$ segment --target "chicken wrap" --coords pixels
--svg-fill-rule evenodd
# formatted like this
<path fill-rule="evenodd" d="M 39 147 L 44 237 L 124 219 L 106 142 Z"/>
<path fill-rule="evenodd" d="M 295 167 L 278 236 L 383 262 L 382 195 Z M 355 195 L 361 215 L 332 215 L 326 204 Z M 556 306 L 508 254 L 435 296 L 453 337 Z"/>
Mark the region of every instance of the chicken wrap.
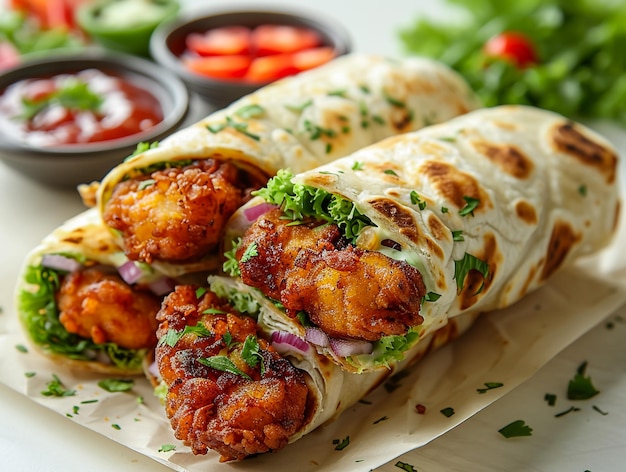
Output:
<path fill-rule="evenodd" d="M 219 269 L 219 247 L 225 222 L 249 197 L 251 191 L 263 186 L 279 169 L 288 168 L 297 173 L 327 163 L 386 137 L 413 130 L 460 115 L 479 106 L 476 97 L 459 75 L 440 63 L 422 58 L 395 60 L 374 56 L 355 54 L 341 57 L 319 68 L 276 82 L 240 99 L 231 105 L 143 150 L 111 170 L 101 183 L 97 192 L 97 204 L 105 223 L 130 259 L 145 262 L 172 276 L 195 271 Z"/>
<path fill-rule="evenodd" d="M 146 265 L 128 260 L 114 242 L 108 229 L 103 226 L 96 209 L 90 209 L 69 220 L 46 236 L 26 257 L 17 285 L 16 305 L 20 320 L 28 339 L 36 349 L 54 361 L 72 368 L 109 374 L 142 375 L 142 362 L 145 355 L 153 350 L 156 344 L 157 314 L 163 296 L 173 289 L 175 281 L 156 272 Z"/>
<path fill-rule="evenodd" d="M 425 337 L 411 355 L 391 368 L 362 374 L 350 373 L 333 363 L 298 337 L 262 324 L 264 320 L 272 319 L 263 313 L 275 311 L 274 304 L 255 290 L 230 277 L 210 276 L 210 286 L 179 285 L 165 298 L 158 316 L 160 323 L 156 353 L 157 374 L 161 382 L 156 390 L 162 399 L 175 436 L 191 448 L 194 454 L 206 454 L 210 449 L 219 453 L 221 461 L 241 460 L 253 455 L 277 451 L 339 415 L 385 381 L 390 376 L 455 338 L 470 327 L 476 315 L 468 314 L 453 319 L 444 327 Z"/>
<path fill-rule="evenodd" d="M 385 140 L 332 163 L 296 175 L 284 170 L 239 211 L 256 217 L 247 219 L 236 213 L 226 234 L 234 242 L 223 268 L 272 301 L 274 308 L 261 314 L 259 324 L 297 336 L 349 372 L 363 372 L 389 368 L 417 350 L 422 339 L 462 314 L 483 312 L 509 306 L 548 280 L 560 267 L 606 246 L 615 230 L 620 206 L 616 181 L 617 153 L 607 141 L 586 127 L 551 112 L 524 106 L 505 106 L 474 111 L 443 124 Z"/>

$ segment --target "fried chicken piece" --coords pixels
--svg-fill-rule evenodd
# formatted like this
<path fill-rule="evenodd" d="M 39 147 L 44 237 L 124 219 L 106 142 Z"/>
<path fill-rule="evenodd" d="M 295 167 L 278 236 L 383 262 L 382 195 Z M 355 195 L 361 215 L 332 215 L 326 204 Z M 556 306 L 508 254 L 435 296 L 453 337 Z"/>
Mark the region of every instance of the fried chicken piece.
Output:
<path fill-rule="evenodd" d="M 258 333 L 255 320 L 237 313 L 228 305 L 223 303 L 211 291 L 197 297 L 196 286 L 180 285 L 165 298 L 157 318 L 161 322 L 157 334 L 160 340 L 156 349 L 156 358 L 162 380 L 167 384 L 166 413 L 171 422 L 176 437 L 192 448 L 193 454 L 206 454 L 209 448 L 221 454 L 221 461 L 241 460 L 250 455 L 279 450 L 287 444 L 290 437 L 310 420 L 314 403 L 309 393 L 305 374 L 279 355 Z M 226 371 L 207 365 L 207 360 L 216 356 L 226 357 L 238 371 Z M 251 365 L 249 352 L 244 352 L 245 345 L 256 345 L 256 365 Z"/>
<path fill-rule="evenodd" d="M 110 199 L 106 204 L 102 217 L 109 227 L 121 232 L 125 252 L 129 259 L 150 263 L 155 260 L 171 262 L 182 262 L 198 259 L 216 248 L 221 240 L 224 225 L 233 212 L 247 200 L 251 191 L 263 185 L 264 181 L 256 180 L 233 164 L 212 159 L 203 159 L 182 167 L 163 169 L 141 177 L 122 181 L 114 189 Z"/>
<path fill-rule="evenodd" d="M 74 272 L 65 276 L 55 298 L 60 312 L 59 319 L 67 331 L 92 340 L 98 344 L 112 342 L 123 348 L 132 349 L 153 348 L 156 344 L 156 330 L 158 325 L 156 315 L 160 307 L 160 298 L 148 291 L 135 290 L 123 281 L 117 274 L 105 273 L 95 268 Z"/>
<path fill-rule="evenodd" d="M 300 311 L 305 311 L 313 322 L 330 336 L 375 341 L 386 335 L 403 335 L 410 327 L 422 324 L 423 318 L 419 315 L 421 302 L 426 290 L 420 273 L 406 262 L 394 260 L 376 251 L 366 251 L 349 245 L 336 226 L 310 220 L 305 224 L 290 226 L 288 220 L 281 219 L 281 210 L 274 210 L 260 217 L 246 232 L 236 254 L 244 283 L 259 289 L 267 296 L 282 303 L 288 315 L 293 317 Z M 252 244 L 256 255 L 240 260 Z"/>

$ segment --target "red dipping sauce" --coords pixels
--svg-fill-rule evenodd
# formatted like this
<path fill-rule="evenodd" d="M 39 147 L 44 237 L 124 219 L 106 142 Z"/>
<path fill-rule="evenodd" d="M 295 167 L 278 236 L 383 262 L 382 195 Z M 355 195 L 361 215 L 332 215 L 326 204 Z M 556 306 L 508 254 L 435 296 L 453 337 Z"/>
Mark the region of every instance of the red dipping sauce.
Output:
<path fill-rule="evenodd" d="M 0 96 L 0 126 L 5 134 L 32 146 L 47 147 L 102 142 L 130 136 L 150 129 L 163 120 L 163 111 L 158 100 L 153 94 L 141 87 L 141 83 L 133 81 L 116 74 L 93 69 L 88 69 L 77 73 L 56 75 L 51 77 L 25 79 L 11 84 Z"/>

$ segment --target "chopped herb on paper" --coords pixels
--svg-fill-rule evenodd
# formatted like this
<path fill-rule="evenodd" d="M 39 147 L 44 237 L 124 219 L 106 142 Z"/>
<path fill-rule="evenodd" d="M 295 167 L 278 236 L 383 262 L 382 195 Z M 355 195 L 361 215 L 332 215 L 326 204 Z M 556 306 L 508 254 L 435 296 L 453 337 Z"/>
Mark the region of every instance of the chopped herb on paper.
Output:
<path fill-rule="evenodd" d="M 108 392 L 124 392 L 132 390 L 134 386 L 134 379 L 103 379 L 98 382 L 98 386 Z"/>
<path fill-rule="evenodd" d="M 417 469 L 412 465 L 411 464 L 400 461 L 399 461 L 395 463 L 395 467 L 399 468 L 407 472 L 417 472 Z"/>
<path fill-rule="evenodd" d="M 388 416 L 384 416 L 382 417 L 377 420 L 373 422 L 373 424 L 377 424 L 381 422 L 389 419 Z"/>
<path fill-rule="evenodd" d="M 240 376 L 250 380 L 252 378 L 238 368 L 236 366 L 228 357 L 224 356 L 213 356 L 206 358 L 199 358 L 198 362 L 206 366 L 214 369 L 220 371 L 226 372 Z"/>
<path fill-rule="evenodd" d="M 22 344 L 17 344 L 15 347 L 17 351 L 21 352 L 22 353 L 28 353 L 28 350 L 26 346 Z"/>
<path fill-rule="evenodd" d="M 334 438 L 333 443 L 336 447 L 334 449 L 340 451 L 344 449 L 349 445 L 350 441 L 350 437 L 346 436 L 343 440 L 335 439 Z"/>
<path fill-rule="evenodd" d="M 451 407 L 447 407 L 439 411 L 443 414 L 443 415 L 449 418 L 450 417 L 454 415 L 455 413 L 454 409 Z"/>
<path fill-rule="evenodd" d="M 594 405 L 592 407 L 594 411 L 598 412 L 599 413 L 604 416 L 608 415 L 608 412 L 606 412 L 600 409 L 598 406 Z"/>
<path fill-rule="evenodd" d="M 532 434 L 532 428 L 525 424 L 524 420 L 517 420 L 505 426 L 497 431 L 506 438 L 529 436 L 533 435 Z"/>
<path fill-rule="evenodd" d="M 74 390 L 70 390 L 66 389 L 60 379 L 56 374 L 52 374 L 53 380 L 47 383 L 47 389 L 40 392 L 42 395 L 47 396 L 61 397 L 70 396 L 74 396 L 77 392 Z"/>
<path fill-rule="evenodd" d="M 548 404 L 550 406 L 555 406 L 557 398 L 557 395 L 548 393 L 546 393 L 544 397 L 544 399 Z"/>
<path fill-rule="evenodd" d="M 573 406 L 568 409 L 558 413 L 553 416 L 558 417 L 556 418 L 561 417 L 566 415 L 572 412 L 580 411 L 580 408 L 574 407 Z"/>
<path fill-rule="evenodd" d="M 176 450 L 176 446 L 171 444 L 163 444 L 158 450 L 158 452 L 169 452 L 174 451 Z"/>
<path fill-rule="evenodd" d="M 479 388 L 478 387 L 477 392 L 481 394 L 485 393 L 489 390 L 490 390 L 502 387 L 504 384 L 500 382 L 486 382 L 485 384 L 484 382 L 485 388 Z"/>
<path fill-rule="evenodd" d="M 587 367 L 587 362 L 585 361 L 578 367 L 576 375 L 569 381 L 567 393 L 567 398 L 570 400 L 585 400 L 591 398 L 599 393 L 600 393 L 593 385 L 590 376 L 585 376 L 585 372 Z"/>

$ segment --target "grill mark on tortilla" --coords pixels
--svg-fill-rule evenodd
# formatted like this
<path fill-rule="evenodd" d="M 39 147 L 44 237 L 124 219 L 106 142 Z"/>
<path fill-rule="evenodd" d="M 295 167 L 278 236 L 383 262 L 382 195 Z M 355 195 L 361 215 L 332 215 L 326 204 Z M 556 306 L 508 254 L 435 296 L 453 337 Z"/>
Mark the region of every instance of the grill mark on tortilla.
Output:
<path fill-rule="evenodd" d="M 530 225 L 536 225 L 538 220 L 536 212 L 534 206 L 529 202 L 525 200 L 519 200 L 515 205 L 515 210 L 518 217 L 524 222 Z"/>
<path fill-rule="evenodd" d="M 398 228 L 400 233 L 417 244 L 420 240 L 420 234 L 416 224 L 410 211 L 392 200 L 388 198 L 383 198 L 379 197 L 371 199 L 368 203 L 377 211 L 386 218 L 393 222 Z"/>
<path fill-rule="evenodd" d="M 460 209 L 466 205 L 465 197 L 471 197 L 479 200 L 479 204 L 474 213 L 487 210 L 494 207 L 488 195 L 474 177 L 457 169 L 452 165 L 445 162 L 434 160 L 427 160 L 421 166 L 419 172 L 427 177 L 434 188 L 438 190 L 441 195 L 454 204 Z"/>
<path fill-rule="evenodd" d="M 576 233 L 573 227 L 567 222 L 560 220 L 555 222 L 547 249 L 545 262 L 541 276 L 542 281 L 547 279 L 560 267 L 575 244 L 580 241 L 581 235 Z"/>
<path fill-rule="evenodd" d="M 527 179 L 533 171 L 534 166 L 531 160 L 520 150 L 516 146 L 508 144 L 499 144 L 476 140 L 472 144 L 476 151 L 484 156 L 506 173 L 518 179 Z"/>
<path fill-rule="evenodd" d="M 617 156 L 613 151 L 595 141 L 578 130 L 576 125 L 572 122 L 568 121 L 554 126 L 550 133 L 553 145 L 557 150 L 570 156 L 578 160 L 583 164 L 594 168 L 604 176 L 608 184 L 612 184 L 615 180 L 617 161 Z"/>

